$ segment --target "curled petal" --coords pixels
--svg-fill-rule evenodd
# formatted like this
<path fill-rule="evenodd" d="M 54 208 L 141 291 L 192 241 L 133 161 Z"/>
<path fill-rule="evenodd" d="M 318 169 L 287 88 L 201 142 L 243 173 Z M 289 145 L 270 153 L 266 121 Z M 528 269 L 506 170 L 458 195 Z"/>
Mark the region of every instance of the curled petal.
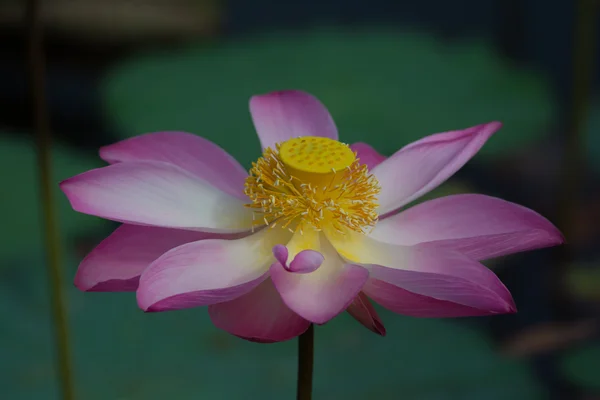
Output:
<path fill-rule="evenodd" d="M 269 93 L 252 97 L 249 105 L 252 118 L 263 149 L 268 147 L 275 148 L 275 144 L 300 136 L 309 136 L 326 137 L 337 140 L 338 136 L 337 129 L 331 116 L 323 104 L 313 96 L 301 91 L 288 90 Z"/>
<path fill-rule="evenodd" d="M 235 240 L 222 240 L 212 239 L 189 243 L 169 251 L 155 261 L 142 273 L 137 294 L 138 305 L 145 311 L 161 311 L 194 307 L 229 301 L 247 293 L 268 277 L 268 268 L 273 259 L 271 249 L 277 244 L 289 240 L 289 232 L 277 229 L 263 229 L 262 231 L 247 237 Z"/>
<path fill-rule="evenodd" d="M 192 229 L 222 233 L 247 231 L 251 229 L 252 223 L 251 211 L 245 208 L 242 200 L 231 196 L 215 188 L 188 172 L 174 165 L 162 162 L 151 162 L 140 161 L 114 164 L 107 167 L 92 170 L 61 182 L 60 186 L 75 210 L 84 213 L 131 224 L 157 226 L 169 228 Z"/>
<path fill-rule="evenodd" d="M 498 122 L 492 122 L 463 130 L 451 131 L 432 135 L 404 147 L 375 167 L 372 172 L 377 177 L 382 188 L 379 198 L 380 206 L 378 211 L 380 216 L 385 216 L 430 191 L 445 181 L 467 162 L 502 125 Z"/>
<path fill-rule="evenodd" d="M 285 305 L 270 279 L 267 279 L 247 294 L 230 301 L 208 306 L 209 314 L 214 325 L 232 334 L 254 342 L 268 343 L 288 340 L 300 335 L 309 327 L 310 322 L 302 318 L 291 310 Z"/>
<path fill-rule="evenodd" d="M 276 260 L 285 266 L 287 263 L 289 253 L 287 247 L 283 245 L 279 244 L 273 247 L 273 254 Z"/>
<path fill-rule="evenodd" d="M 358 142 L 351 145 L 350 144 L 350 148 L 357 153 L 357 157 L 361 163 L 367 166 L 370 171 L 386 159 L 386 157 L 377 152 L 373 147 L 365 143 Z"/>
<path fill-rule="evenodd" d="M 323 263 L 323 255 L 317 251 L 308 249 L 299 251 L 293 258 L 292 262 L 288 264 L 289 251 L 287 247 L 283 245 L 276 245 L 273 249 L 273 254 L 276 260 L 288 271 L 299 273 L 305 273 L 314 271 Z M 299 250 L 292 247 L 294 252 Z M 295 236 L 297 239 L 298 235 Z"/>
<path fill-rule="evenodd" d="M 386 331 L 384 325 L 373 306 L 366 295 L 361 291 L 355 298 L 351 304 L 347 307 L 347 312 L 360 323 L 368 329 L 377 334 L 384 336 L 386 335 Z"/>
<path fill-rule="evenodd" d="M 293 272 L 285 268 L 278 262 L 274 263 L 270 268 L 271 278 L 286 305 L 305 319 L 318 324 L 322 324 L 328 321 L 346 309 L 360 291 L 368 277 L 368 271 L 363 267 L 352 264 L 345 264 L 326 240 L 321 240 L 319 247 L 323 254 L 322 264 L 314 272 L 302 273 Z"/>
<path fill-rule="evenodd" d="M 230 155 L 215 143 L 196 135 L 184 132 L 156 132 L 138 136 L 118 142 L 100 149 L 100 157 L 110 163 L 141 161 L 161 161 L 176 165 L 204 180 L 219 189 L 233 196 L 244 198 L 244 181 L 248 174 L 242 166 Z"/>
<path fill-rule="evenodd" d="M 298 273 L 307 273 L 312 272 L 316 270 L 320 267 L 324 260 L 323 256 L 320 252 L 312 250 L 303 250 L 295 256 L 294 260 L 290 264 L 286 269 L 291 272 Z"/>
<path fill-rule="evenodd" d="M 75 278 L 75 284 L 80 290 L 89 291 L 135 291 L 138 286 L 139 276 L 153 261 L 171 249 L 190 242 L 216 237 L 216 234 L 163 228 L 130 225 L 124 224 L 115 230 L 110 236 L 105 239 L 80 263 Z"/>
<path fill-rule="evenodd" d="M 410 245 L 432 242 L 437 246 L 459 251 L 474 259 L 481 260 L 564 243 L 564 238 L 555 226 L 542 216 L 525 207 L 496 198 L 477 194 L 462 194 L 443 197 L 422 203 L 400 213 L 380 221 L 371 234 L 375 239 L 393 244 Z"/>

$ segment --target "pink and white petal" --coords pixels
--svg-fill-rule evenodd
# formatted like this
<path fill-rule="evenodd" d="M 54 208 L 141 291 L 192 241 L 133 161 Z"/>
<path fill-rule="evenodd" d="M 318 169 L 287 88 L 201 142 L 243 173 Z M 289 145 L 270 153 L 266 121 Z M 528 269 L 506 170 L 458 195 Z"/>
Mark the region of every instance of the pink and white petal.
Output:
<path fill-rule="evenodd" d="M 288 90 L 253 96 L 250 100 L 250 111 L 262 148 L 270 147 L 274 149 L 276 144 L 292 138 L 303 136 L 310 136 L 325 137 L 338 140 L 338 133 L 334 121 L 325 106 L 313 96 L 305 92 L 294 90 Z"/>
<path fill-rule="evenodd" d="M 361 266 L 339 262 L 339 266 L 333 264 L 338 262 L 329 262 L 326 257 L 322 267 L 311 273 L 296 273 L 288 271 L 280 263 L 274 263 L 270 270 L 271 278 L 287 306 L 302 317 L 316 324 L 324 324 L 345 310 L 360 291 L 368 278 L 368 271 Z"/>
<path fill-rule="evenodd" d="M 216 327 L 224 330 L 234 335 L 254 342 L 269 343 L 289 340 L 298 336 L 308 329 L 310 322 L 302 318 L 287 307 L 283 302 L 272 281 L 268 278 L 247 294 L 230 301 L 208 306 L 208 310 L 211 320 Z"/>
<path fill-rule="evenodd" d="M 480 125 L 463 130 L 445 132 L 429 136 L 406 146 L 376 166 L 372 172 L 379 181 L 382 188 L 379 197 L 379 215 L 385 216 L 430 191 L 445 181 L 475 155 L 484 144 L 502 125 L 498 122 L 492 122 L 487 124 Z"/>
<path fill-rule="evenodd" d="M 133 224 L 226 233 L 249 231 L 252 225 L 252 212 L 244 207 L 242 200 L 226 194 L 188 172 L 174 165 L 162 162 L 138 161 L 114 164 L 103 168 L 91 170 L 61 182 L 60 186 L 76 211 L 112 220 Z"/>
<path fill-rule="evenodd" d="M 152 262 L 171 249 L 190 242 L 216 237 L 219 235 L 200 232 L 122 224 L 83 259 L 78 268 L 75 278 L 75 285 L 82 291 L 133 291 L 137 289 L 140 275 Z"/>
<path fill-rule="evenodd" d="M 320 240 L 318 247 L 324 258 L 321 265 L 314 272 L 302 273 L 292 272 L 282 266 L 279 262 L 275 262 L 270 269 L 271 278 L 286 305 L 302 317 L 314 323 L 323 324 L 336 316 L 347 308 L 358 294 L 368 278 L 368 271 L 363 267 L 352 264 L 345 264 L 329 243 L 322 235 L 317 235 Z M 294 247 L 303 239 L 296 235 L 289 245 L 291 253 L 295 253 Z"/>
<path fill-rule="evenodd" d="M 368 329 L 377 334 L 384 336 L 387 334 L 384 326 L 375 309 L 366 295 L 362 292 L 360 292 L 348 307 L 347 312 L 360 323 Z M 368 283 L 371 279 L 366 282 Z"/>
<path fill-rule="evenodd" d="M 273 260 L 271 249 L 277 244 L 287 242 L 292 234 L 282 229 L 264 229 L 259 232 L 241 239 L 231 240 L 210 239 L 189 243 L 170 250 L 152 263 L 141 275 L 137 295 L 138 304 L 144 311 L 162 311 L 195 307 L 229 301 L 248 293 L 268 277 L 268 268 Z"/>
<path fill-rule="evenodd" d="M 199 136 L 190 133 L 173 131 L 150 133 L 130 138 L 101 148 L 100 157 L 110 163 L 141 161 L 161 161 L 176 165 L 202 179 L 221 190 L 233 196 L 244 198 L 244 182 L 248 174 L 245 170 L 235 159 L 219 146 L 212 142 Z"/>
<path fill-rule="evenodd" d="M 361 234 L 347 233 L 348 239 L 344 240 L 337 237 L 332 237 L 332 245 L 344 256 L 352 261 L 366 266 L 369 270 L 370 278 L 382 281 L 415 294 L 472 308 L 491 314 L 515 312 L 515 308 L 511 294 L 494 273 L 478 262 L 458 252 L 428 244 L 423 244 L 412 246 L 403 246 L 380 242 Z M 365 294 L 379 302 L 381 298 L 367 286 L 363 290 Z"/>
<path fill-rule="evenodd" d="M 459 194 L 427 201 L 400 213 L 380 221 L 371 234 L 373 238 L 385 242 L 403 245 L 411 245 L 427 242 L 433 242 L 438 246 L 459 251 L 474 259 L 481 260 L 564 243 L 564 237 L 556 227 L 541 215 L 525 207 L 497 198 L 475 194 Z"/>
<path fill-rule="evenodd" d="M 366 283 L 363 291 L 368 292 L 373 300 L 387 309 L 398 314 L 415 317 L 436 318 L 466 317 L 473 316 L 482 316 L 489 315 L 489 312 L 475 308 L 466 306 L 448 301 L 440 300 L 430 297 L 414 293 L 395 285 L 376 279 L 371 278 Z"/>
<path fill-rule="evenodd" d="M 349 146 L 353 151 L 357 153 L 357 157 L 361 164 L 367 165 L 368 169 L 371 170 L 385 160 L 387 157 L 382 155 L 376 151 L 373 147 L 365 143 L 361 142 L 357 142 Z"/>
<path fill-rule="evenodd" d="M 429 317 L 433 315 L 440 317 L 471 316 L 494 314 L 515 313 L 516 309 L 510 293 L 494 274 L 481 264 L 466 267 L 468 260 L 454 260 L 450 257 L 443 258 L 438 255 L 434 262 L 437 270 L 439 265 L 445 264 L 449 269 L 453 269 L 452 274 L 411 271 L 385 267 L 377 265 L 371 265 L 369 269 L 373 281 L 380 281 L 421 297 L 410 296 L 402 291 L 393 291 L 393 296 L 380 285 L 375 284 L 365 285 L 363 291 L 381 305 L 390 309 L 399 303 L 406 309 L 411 305 L 412 309 L 408 315 Z M 424 264 L 431 263 L 431 260 L 423 260 L 421 256 L 419 261 Z M 480 274 L 474 279 L 468 274 Z M 489 274 L 481 273 L 486 270 Z"/>

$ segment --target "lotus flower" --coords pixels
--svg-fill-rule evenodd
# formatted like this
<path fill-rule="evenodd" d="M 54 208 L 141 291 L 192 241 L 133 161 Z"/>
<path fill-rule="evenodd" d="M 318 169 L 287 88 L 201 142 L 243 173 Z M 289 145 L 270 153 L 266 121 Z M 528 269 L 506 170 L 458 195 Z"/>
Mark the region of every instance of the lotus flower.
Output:
<path fill-rule="evenodd" d="M 363 142 L 349 146 L 338 141 L 338 131 L 327 109 L 315 97 L 300 91 L 284 91 L 251 97 L 250 112 L 264 153 L 247 173 L 226 151 L 201 137 L 177 131 L 145 134 L 100 149 L 100 156 L 111 165 L 83 173 L 60 183 L 74 210 L 123 223 L 81 262 L 74 284 L 83 291 L 136 291 L 139 307 L 146 311 L 166 311 L 207 305 L 213 323 L 232 334 L 256 342 L 286 341 L 303 333 L 311 323 L 324 324 L 345 310 L 371 331 L 384 335 L 386 331 L 370 300 L 396 313 L 419 317 L 463 317 L 516 312 L 510 293 L 493 272 L 481 264 L 480 260 L 563 243 L 563 236 L 548 220 L 531 210 L 500 199 L 476 194 L 456 195 L 428 201 L 398 213 L 402 207 L 441 184 L 469 160 L 502 125 L 497 122 L 427 136 L 385 158 Z"/>

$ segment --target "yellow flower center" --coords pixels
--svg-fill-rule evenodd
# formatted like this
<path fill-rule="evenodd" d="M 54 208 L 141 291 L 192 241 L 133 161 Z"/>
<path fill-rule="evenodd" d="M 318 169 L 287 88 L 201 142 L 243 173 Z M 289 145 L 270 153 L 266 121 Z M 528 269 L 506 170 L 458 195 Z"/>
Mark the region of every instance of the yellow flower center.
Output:
<path fill-rule="evenodd" d="M 256 225 L 282 226 L 291 230 L 302 229 L 306 222 L 318 231 L 330 227 L 342 233 L 345 227 L 358 232 L 364 232 L 375 225 L 378 217 L 376 210 L 378 206 L 377 198 L 380 188 L 377 179 L 368 173 L 367 167 L 359 163 L 355 153 L 345 144 L 331 139 L 319 137 L 299 137 L 276 145 L 276 151 L 268 147 L 261 157 L 253 164 L 245 184 L 245 192 L 252 202 L 246 205 L 254 210 Z"/>

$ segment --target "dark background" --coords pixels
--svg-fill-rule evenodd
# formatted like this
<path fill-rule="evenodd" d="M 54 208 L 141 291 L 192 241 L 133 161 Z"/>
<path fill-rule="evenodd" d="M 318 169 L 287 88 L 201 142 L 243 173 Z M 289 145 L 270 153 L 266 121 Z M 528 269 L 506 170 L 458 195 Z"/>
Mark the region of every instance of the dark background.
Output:
<path fill-rule="evenodd" d="M 541 250 L 489 263 L 513 292 L 520 312 L 516 315 L 460 320 L 420 320 L 382 313 L 389 335 L 379 339 L 343 315 L 316 332 L 315 399 L 600 399 L 598 320 L 600 300 L 600 191 L 597 183 L 600 170 L 600 104 L 597 97 L 598 7 L 593 1 L 493 0 L 250 1 L 184 0 L 48 0 L 43 3 L 47 93 L 53 139 L 53 180 L 60 180 L 100 165 L 97 147 L 149 131 L 186 130 L 205 136 L 227 149 L 246 165 L 260 154 L 246 107 L 250 95 L 286 88 L 307 89 L 328 105 L 345 141 L 368 141 L 386 155 L 422 136 L 499 119 L 506 125 L 477 157 L 432 196 L 472 191 L 502 197 L 540 211 L 564 231 L 568 244 L 563 250 Z M 138 311 L 132 294 L 80 293 L 71 284 L 78 261 L 115 226 L 71 211 L 56 187 L 77 393 L 81 399 L 277 399 L 293 397 L 295 381 L 295 343 L 264 345 L 246 343 L 212 327 L 204 309 L 153 315 Z M 28 79 L 24 1 L 0 1 L 0 166 L 4 185 L 0 195 L 0 313 L 0 397 L 10 399 L 55 399 L 57 392 L 49 300 L 33 136 L 32 104 Z M 583 12 L 576 12 L 579 3 L 587 3 Z M 585 32 L 576 38 L 576 26 Z"/>

